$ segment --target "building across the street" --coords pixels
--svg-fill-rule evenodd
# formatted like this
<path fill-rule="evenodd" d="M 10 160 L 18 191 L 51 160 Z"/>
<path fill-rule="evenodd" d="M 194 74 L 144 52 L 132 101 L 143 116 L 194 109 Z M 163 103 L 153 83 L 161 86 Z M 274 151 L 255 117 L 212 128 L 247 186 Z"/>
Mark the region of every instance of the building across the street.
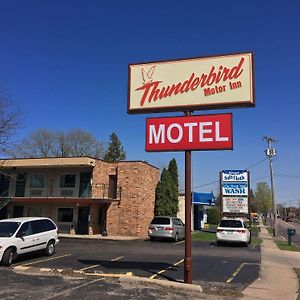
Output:
<path fill-rule="evenodd" d="M 71 158 L 47 158 L 13 159 L 0 160 L 0 218 L 6 218 L 26 216 L 42 216 L 49 217 L 57 223 L 60 232 L 66 233 L 95 235 L 93 234 L 135 236 L 146 236 L 149 224 L 154 214 L 155 190 L 159 177 L 159 169 L 143 161 L 125 161 L 110 163 L 88 157 L 73 157 Z"/>
<path fill-rule="evenodd" d="M 192 219 L 191 225 L 191 229 L 192 231 L 196 230 L 200 230 L 204 228 L 204 226 L 207 222 L 207 212 L 211 207 L 215 205 L 216 198 L 212 192 L 208 193 L 200 193 L 192 192 L 191 221 Z M 185 194 L 181 193 L 179 196 L 179 201 L 178 205 L 179 209 L 177 216 L 183 220 L 185 223 Z"/>

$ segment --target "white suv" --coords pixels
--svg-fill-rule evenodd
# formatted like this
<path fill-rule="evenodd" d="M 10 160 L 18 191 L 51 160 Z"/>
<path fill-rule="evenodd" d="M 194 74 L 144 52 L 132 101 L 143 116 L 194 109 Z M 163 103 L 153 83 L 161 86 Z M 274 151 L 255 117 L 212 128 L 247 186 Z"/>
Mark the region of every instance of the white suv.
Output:
<path fill-rule="evenodd" d="M 224 242 L 233 242 L 231 243 L 237 242 L 242 243 L 246 245 L 250 244 L 251 240 L 251 233 L 247 225 L 243 219 L 239 218 L 223 218 L 217 228 L 216 239 L 217 237 L 217 244 L 219 245 L 223 243 Z"/>
<path fill-rule="evenodd" d="M 42 217 L 23 217 L 21 218 L 15 218 L 0 220 L 0 260 L 3 265 L 10 266 L 13 260 L 20 254 L 31 252 L 44 249 L 46 255 L 51 256 L 55 251 L 55 245 L 59 242 L 58 238 L 57 227 L 51 219 Z"/>

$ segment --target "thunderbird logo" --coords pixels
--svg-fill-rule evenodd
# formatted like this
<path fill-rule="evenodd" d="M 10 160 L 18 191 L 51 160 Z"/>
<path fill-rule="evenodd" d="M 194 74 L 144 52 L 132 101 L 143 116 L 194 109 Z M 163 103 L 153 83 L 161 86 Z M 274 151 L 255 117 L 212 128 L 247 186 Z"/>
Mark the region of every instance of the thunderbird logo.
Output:
<path fill-rule="evenodd" d="M 143 84 L 151 83 L 153 80 L 153 74 L 155 70 L 155 67 L 157 66 L 152 66 L 148 72 L 143 68 L 142 69 L 142 74 Z"/>

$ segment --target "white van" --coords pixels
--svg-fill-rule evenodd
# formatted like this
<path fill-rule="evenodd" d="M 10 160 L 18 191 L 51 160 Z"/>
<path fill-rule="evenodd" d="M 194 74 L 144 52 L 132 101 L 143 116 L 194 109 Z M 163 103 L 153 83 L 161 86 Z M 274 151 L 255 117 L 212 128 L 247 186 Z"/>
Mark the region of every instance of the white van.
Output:
<path fill-rule="evenodd" d="M 45 250 L 45 254 L 49 256 L 55 252 L 55 246 L 59 241 L 57 227 L 51 219 L 42 217 L 22 217 L 20 218 L 15 218 L 0 220 L 0 261 L 5 266 L 10 266 L 15 258 L 16 259 L 18 255 L 39 250 Z"/>

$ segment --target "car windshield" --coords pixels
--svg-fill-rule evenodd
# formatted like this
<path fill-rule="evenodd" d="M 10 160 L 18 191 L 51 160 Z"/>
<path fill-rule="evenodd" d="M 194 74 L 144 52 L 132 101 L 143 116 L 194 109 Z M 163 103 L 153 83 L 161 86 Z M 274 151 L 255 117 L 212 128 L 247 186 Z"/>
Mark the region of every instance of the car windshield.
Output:
<path fill-rule="evenodd" d="M 0 222 L 0 237 L 11 237 L 16 231 L 20 225 L 20 222 Z"/>
<path fill-rule="evenodd" d="M 158 217 L 157 217 L 153 219 L 151 223 L 151 224 L 155 224 L 168 225 L 170 224 L 170 218 Z"/>
<path fill-rule="evenodd" d="M 238 220 L 222 220 L 220 223 L 219 227 L 224 227 L 235 228 L 239 228 L 243 227 L 242 222 Z"/>

